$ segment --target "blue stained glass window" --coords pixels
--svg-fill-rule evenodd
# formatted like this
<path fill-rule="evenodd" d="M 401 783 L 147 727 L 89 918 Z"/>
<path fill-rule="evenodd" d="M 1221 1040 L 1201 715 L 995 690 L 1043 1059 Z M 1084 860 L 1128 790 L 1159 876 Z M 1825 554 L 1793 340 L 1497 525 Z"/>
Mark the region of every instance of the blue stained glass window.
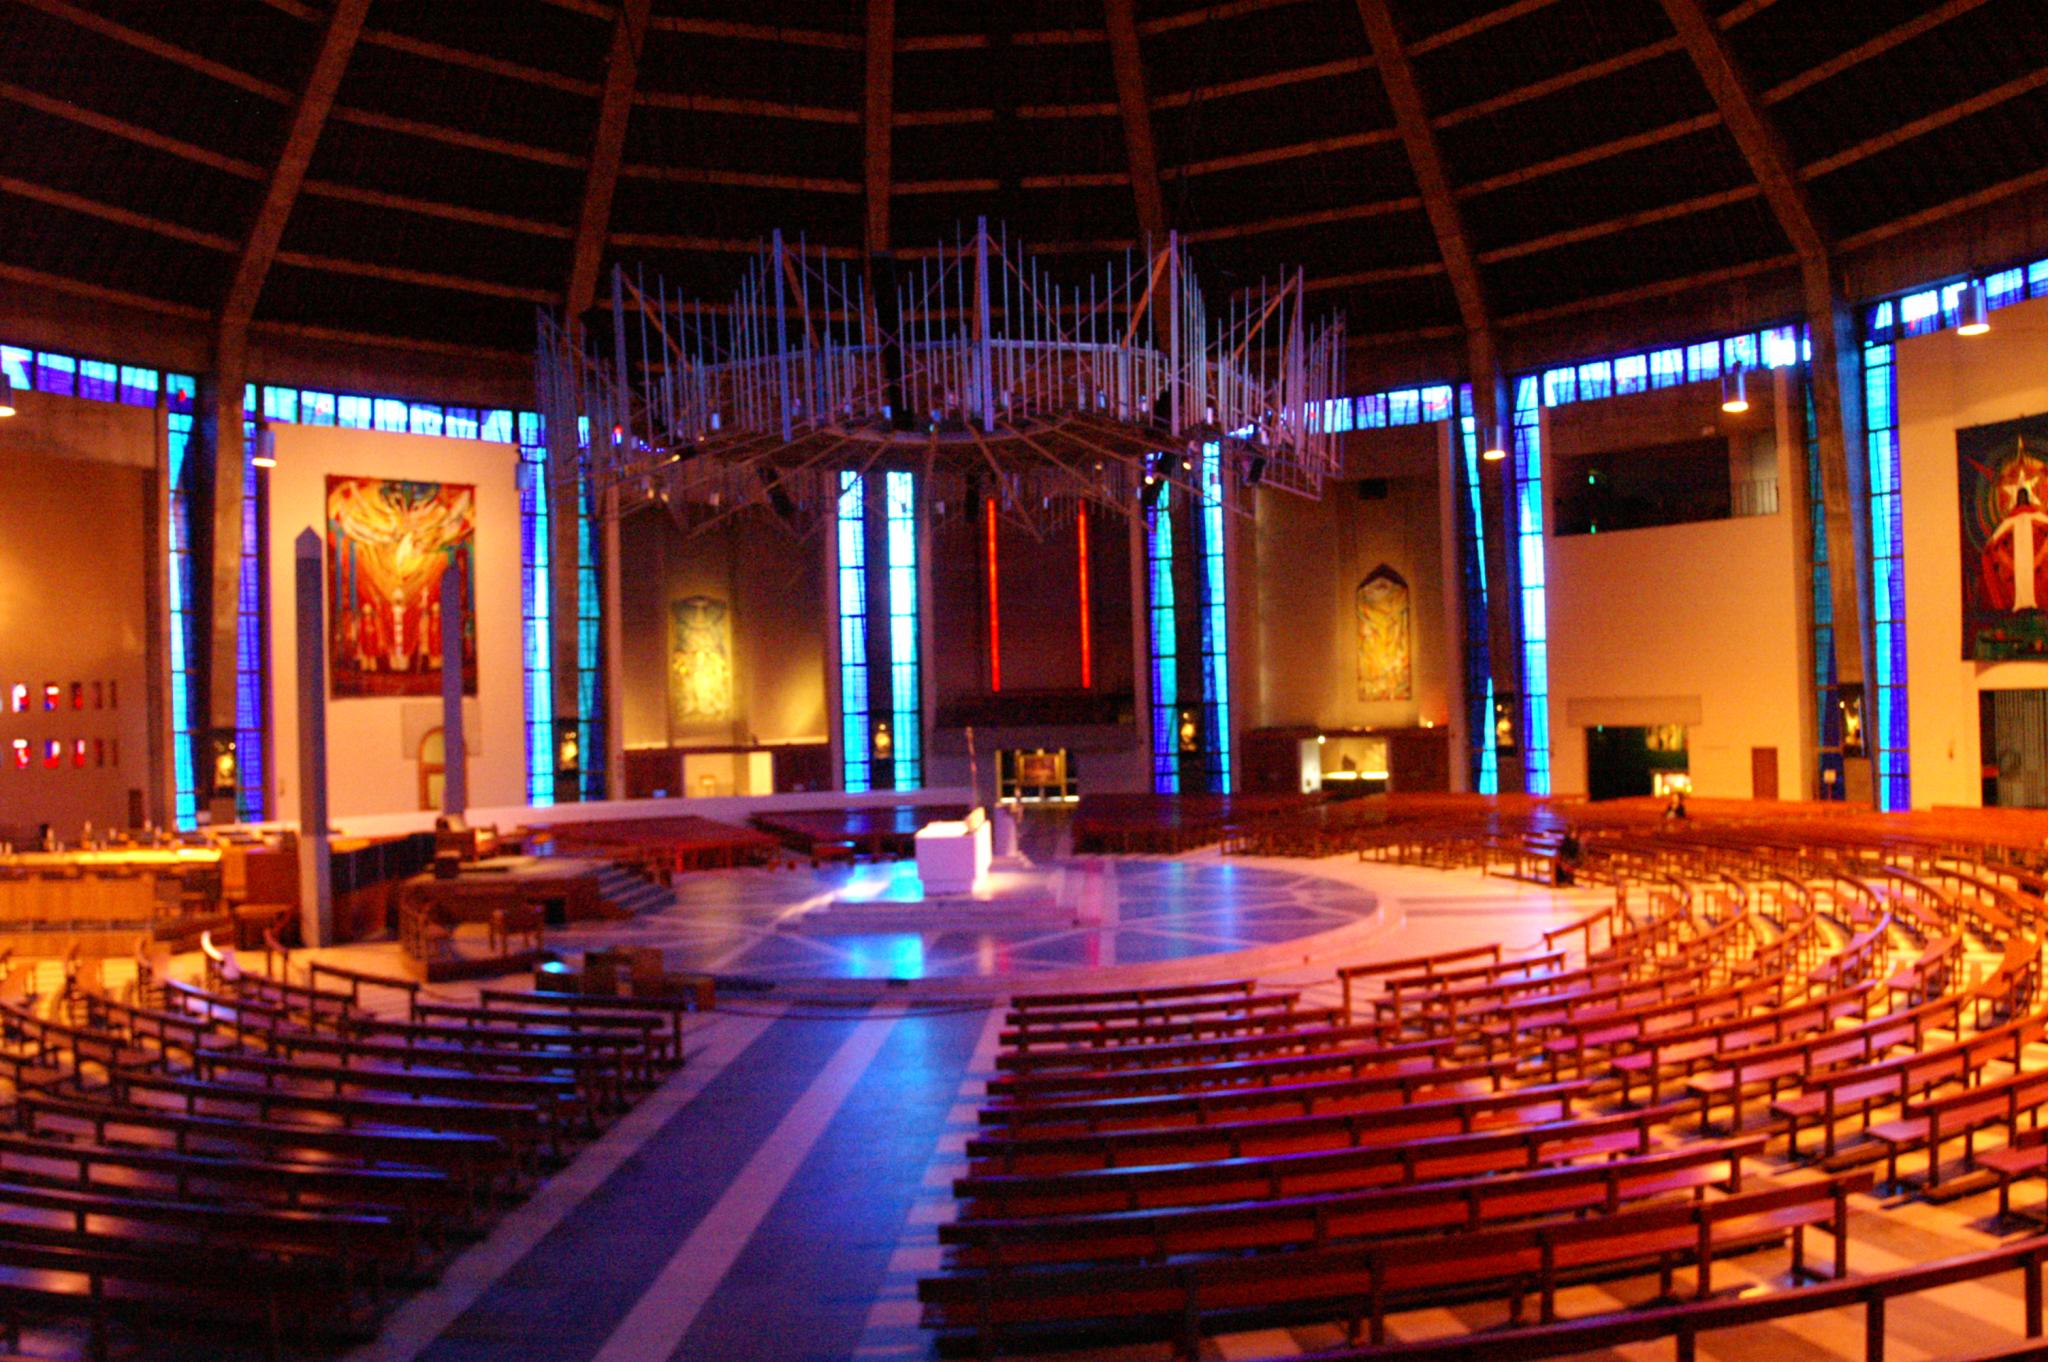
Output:
<path fill-rule="evenodd" d="M 1147 578 L 1149 586 L 1148 622 L 1151 647 L 1153 785 L 1156 793 L 1175 794 L 1180 788 L 1178 720 L 1178 635 L 1173 567 L 1174 539 L 1170 507 L 1171 485 L 1161 489 L 1155 502 L 1146 509 Z"/>
<path fill-rule="evenodd" d="M 117 365 L 100 361 L 84 360 L 79 362 L 77 396 L 91 400 L 114 402 L 119 401 L 119 369 Z"/>
<path fill-rule="evenodd" d="M 836 525 L 842 766 L 842 784 L 845 792 L 866 792 L 872 785 L 867 619 L 865 516 L 865 479 L 859 472 L 841 471 Z"/>
<path fill-rule="evenodd" d="M 42 393 L 69 396 L 76 394 L 78 361 L 74 357 L 43 351 L 36 356 L 35 388 Z"/>
<path fill-rule="evenodd" d="M 577 675 L 579 744 L 581 752 L 581 795 L 584 800 L 602 800 L 607 794 L 608 731 L 603 663 L 603 623 L 600 581 L 602 570 L 601 530 L 592 482 L 586 473 L 579 475 L 577 490 Z"/>
<path fill-rule="evenodd" d="M 1485 526 L 1480 497 L 1480 463 L 1475 419 L 1469 416 L 1462 418 L 1456 518 L 1459 541 L 1465 647 L 1465 718 L 1471 755 L 1470 778 L 1472 790 L 1491 795 L 1498 790 L 1497 754 L 1493 718 L 1489 608 L 1485 552 Z"/>
<path fill-rule="evenodd" d="M 1678 385 L 1685 381 L 1684 351 L 1677 349 L 1665 349 L 1652 352 L 1649 357 L 1652 387 L 1659 389 Z"/>
<path fill-rule="evenodd" d="M 1524 377 L 1515 380 L 1512 464 L 1521 583 L 1522 707 L 1522 749 L 1527 793 L 1549 794 L 1551 786 L 1547 669 L 1547 625 L 1540 409 L 1537 379 Z"/>
<path fill-rule="evenodd" d="M 166 412 L 169 497 L 167 590 L 169 621 L 170 704 L 174 826 L 182 831 L 195 828 L 197 811 L 191 670 L 196 620 L 190 606 L 193 592 L 189 504 L 187 491 L 193 426 L 190 398 L 197 381 L 189 376 L 171 375 L 166 386 L 171 393 L 185 393 L 183 401 L 172 399 Z"/>
<path fill-rule="evenodd" d="M 1909 757 L 1903 550 L 1901 526 L 1900 461 L 1894 352 L 1891 345 L 1867 345 L 1864 350 L 1864 388 L 1870 509 L 1871 599 L 1875 673 L 1865 695 L 1870 709 L 1866 724 L 1880 809 L 1889 811 L 1912 807 Z"/>
<path fill-rule="evenodd" d="M 1230 727 L 1228 623 L 1227 611 L 1225 521 L 1222 450 L 1219 443 L 1204 444 L 1201 456 L 1198 530 L 1202 590 L 1201 638 L 1205 717 L 1205 763 L 1210 793 L 1229 791 L 1231 734 Z M 1444 388 L 1443 405 L 1448 408 L 1451 389 Z"/>
<path fill-rule="evenodd" d="M 1435 385 L 1421 389 L 1420 418 L 1424 423 L 1450 420 L 1454 391 L 1450 385 Z"/>
<path fill-rule="evenodd" d="M 552 608 L 550 574 L 550 512 L 545 449 L 522 447 L 518 469 L 522 544 L 522 644 L 525 697 L 527 790 L 529 803 L 542 807 L 554 803 Z"/>
<path fill-rule="evenodd" d="M 161 387 L 161 377 L 157 370 L 122 365 L 120 372 L 120 388 L 119 399 L 123 404 L 151 407 L 155 406 Z"/>
<path fill-rule="evenodd" d="M 916 479 L 913 473 L 892 470 L 885 477 L 891 678 L 893 776 L 894 789 L 913 789 L 922 785 L 922 728 L 916 502 Z"/>

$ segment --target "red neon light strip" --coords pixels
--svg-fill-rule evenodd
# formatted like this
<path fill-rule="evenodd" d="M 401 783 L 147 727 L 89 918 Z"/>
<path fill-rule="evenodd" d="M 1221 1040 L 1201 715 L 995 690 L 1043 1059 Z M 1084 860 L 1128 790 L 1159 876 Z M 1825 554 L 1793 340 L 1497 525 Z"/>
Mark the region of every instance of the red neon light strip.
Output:
<path fill-rule="evenodd" d="M 1078 547 L 1079 615 L 1081 678 L 1082 689 L 1092 689 L 1092 644 L 1088 530 L 1087 508 L 1083 505 L 1078 508 L 1077 531 Z"/>
<path fill-rule="evenodd" d="M 997 525 L 995 504 L 991 500 L 985 503 L 987 591 L 989 620 L 989 646 L 991 690 L 998 693 L 1001 689 L 1000 642 L 1000 622 L 998 596 L 997 550 Z"/>

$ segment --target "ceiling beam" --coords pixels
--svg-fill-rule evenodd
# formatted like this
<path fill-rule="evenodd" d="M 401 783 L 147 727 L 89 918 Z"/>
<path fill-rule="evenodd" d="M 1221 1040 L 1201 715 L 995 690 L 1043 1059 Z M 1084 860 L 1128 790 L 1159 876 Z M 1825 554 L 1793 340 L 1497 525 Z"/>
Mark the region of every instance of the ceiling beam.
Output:
<path fill-rule="evenodd" d="M 49 116 L 57 118 L 247 180 L 260 181 L 267 177 L 263 169 L 251 162 L 219 153 L 85 108 L 70 102 L 55 99 L 5 81 L 0 81 L 0 97 Z"/>
<path fill-rule="evenodd" d="M 1386 0 L 1357 0 L 1357 9 L 1453 293 L 1464 330 L 1467 375 L 1473 392 L 1473 416 L 1483 449 L 1507 423 L 1506 385 L 1483 277 L 1412 62 Z M 1513 501 L 1507 461 L 1485 462 L 1478 488 L 1488 584 L 1485 626 L 1493 692 L 1512 707 L 1523 690 L 1519 573 L 1516 558 L 1507 551 Z M 1517 748 L 1504 744 L 1499 759 L 1500 789 L 1513 790 L 1525 785 L 1525 769 Z"/>
<path fill-rule="evenodd" d="M 581 80 L 554 72 L 386 30 L 365 29 L 362 35 L 363 42 L 431 60 L 475 70 L 588 98 L 601 97 L 602 87 L 598 82 Z"/>
<path fill-rule="evenodd" d="M 1863 457 L 1863 403 L 1850 396 L 1859 392 L 1862 377 L 1854 314 L 1838 285 L 1826 223 L 1810 198 L 1794 156 L 1732 52 L 1720 23 L 1695 0 L 1661 0 L 1662 7 L 1747 162 L 1799 263 L 1806 326 L 1811 346 L 1810 372 L 1822 520 L 1832 570 L 1829 581 L 1834 623 L 1835 672 L 1843 694 L 1861 695 L 1864 679 L 1872 673 L 1874 640 L 1865 608 L 1870 584 L 1868 468 Z M 1845 798 L 1852 803 L 1879 803 L 1873 763 L 1867 755 L 1844 753 Z M 1874 694 L 1868 718 L 1873 733 L 1878 725 Z M 1759 5 L 1738 6 L 1752 13 Z"/>
<path fill-rule="evenodd" d="M 1675 39 L 1660 39 L 1600 61 L 1572 68 L 1549 77 L 1506 90 L 1497 95 L 1450 110 L 1436 117 L 1435 126 L 1442 128 L 1454 126 L 1622 71 L 1679 50 L 1681 44 Z"/>
<path fill-rule="evenodd" d="M 582 171 L 587 163 L 573 154 L 445 127 L 430 123 L 337 104 L 331 113 L 334 121 L 415 137 L 466 150 L 477 151 L 559 168 Z"/>
<path fill-rule="evenodd" d="M 866 12 L 863 124 L 864 247 L 869 257 L 886 255 L 891 247 L 891 201 L 894 111 L 895 0 L 868 0 Z"/>
<path fill-rule="evenodd" d="M 292 93 L 283 87 L 69 3 L 65 0 L 19 0 L 29 7 L 182 67 L 275 103 L 286 104 L 292 101 Z"/>
<path fill-rule="evenodd" d="M 650 0 L 623 0 L 615 20 L 596 132 L 588 164 L 567 286 L 564 295 L 565 310 L 572 318 L 589 309 L 593 303 L 624 146 L 626 130 L 647 35 Z"/>
<path fill-rule="evenodd" d="M 1166 234 L 1166 218 L 1144 70 L 1140 52 L 1134 0 L 1104 0 L 1106 23 L 1126 149 L 1128 166 L 1140 236 L 1163 242 Z"/>
<path fill-rule="evenodd" d="M 621 176 L 676 183 L 701 184 L 846 195 L 857 195 L 864 192 L 862 181 L 835 178 L 785 175 L 688 166 L 662 166 L 629 163 L 621 166 Z"/>
<path fill-rule="evenodd" d="M 438 219 L 563 240 L 573 240 L 573 229 L 564 225 L 472 208 L 464 205 L 408 197 L 358 186 L 307 178 L 302 185 L 302 195 L 360 204 Z"/>
<path fill-rule="evenodd" d="M 1290 85 L 1325 80 L 1356 73 L 1371 68 L 1372 59 L 1369 55 L 1359 54 L 1302 67 L 1291 68 L 1152 97 L 1150 106 L 1155 110 L 1184 107 Z"/>
<path fill-rule="evenodd" d="M 301 88 L 279 157 L 242 246 L 222 306 L 219 323 L 223 346 L 237 345 L 256 306 L 316 146 L 368 11 L 370 0 L 335 0 L 309 74 Z"/>
<path fill-rule="evenodd" d="M 1289 160 L 1395 142 L 1400 139 L 1398 131 L 1392 128 L 1376 128 L 1201 160 L 1167 168 L 1163 173 L 1168 178 L 1189 177 L 1224 172 Z"/>
<path fill-rule="evenodd" d="M 1825 263 L 1827 255 L 1826 233 L 1799 177 L 1798 166 L 1781 134 L 1765 117 L 1762 106 L 1716 24 L 1696 0 L 1660 0 L 1678 35 L 1678 40 L 1693 63 L 1762 190 L 1783 232 L 1803 261 Z"/>
<path fill-rule="evenodd" d="M 10 176 L 0 175 L 0 193 L 28 199 L 61 209 L 97 218 L 221 252 L 232 252 L 238 249 L 236 242 L 221 235 L 192 228 L 174 222 Z"/>
<path fill-rule="evenodd" d="M 1490 332 L 1490 319 L 1477 258 L 1455 199 L 1448 173 L 1408 55 L 1404 48 L 1386 0 L 1356 0 L 1396 122 L 1396 130 L 1406 152 L 1459 307 L 1461 319 L 1469 332 Z"/>

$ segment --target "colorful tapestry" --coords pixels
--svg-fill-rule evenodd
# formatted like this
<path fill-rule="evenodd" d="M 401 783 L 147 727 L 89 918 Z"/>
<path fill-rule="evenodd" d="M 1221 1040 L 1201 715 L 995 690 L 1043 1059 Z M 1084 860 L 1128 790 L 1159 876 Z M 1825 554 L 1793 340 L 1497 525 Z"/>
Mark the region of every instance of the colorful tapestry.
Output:
<path fill-rule="evenodd" d="M 1995 661 L 2048 655 L 2048 526 L 2048 415 L 1957 430 L 1960 518 L 1961 522 L 1963 655 L 1966 660 Z"/>
<path fill-rule="evenodd" d="M 730 609 L 725 601 L 703 596 L 691 596 L 671 603 L 671 625 L 669 689 L 672 718 L 680 725 L 728 719 L 733 703 L 733 674 Z"/>
<path fill-rule="evenodd" d="M 442 687 L 441 582 L 448 569 L 459 571 L 463 585 L 463 690 L 473 696 L 477 685 L 474 573 L 475 486 L 362 477 L 328 476 L 327 497 L 332 692 L 335 698 L 439 695 Z"/>
<path fill-rule="evenodd" d="M 1403 577 L 1383 562 L 1362 580 L 1356 591 L 1358 697 L 1362 701 L 1405 701 L 1411 699 L 1411 633 L 1409 588 Z"/>

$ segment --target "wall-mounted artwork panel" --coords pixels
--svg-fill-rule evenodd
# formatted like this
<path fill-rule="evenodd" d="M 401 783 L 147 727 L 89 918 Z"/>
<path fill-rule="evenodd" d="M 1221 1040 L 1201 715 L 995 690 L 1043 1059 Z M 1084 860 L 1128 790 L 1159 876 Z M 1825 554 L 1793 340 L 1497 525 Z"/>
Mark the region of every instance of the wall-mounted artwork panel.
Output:
<path fill-rule="evenodd" d="M 474 558 L 477 490 L 473 485 L 331 475 L 326 479 L 326 518 L 328 534 L 332 692 L 335 698 L 438 695 L 442 689 L 441 582 L 447 570 L 461 572 L 464 586 L 463 658 L 464 694 L 477 693 Z"/>

